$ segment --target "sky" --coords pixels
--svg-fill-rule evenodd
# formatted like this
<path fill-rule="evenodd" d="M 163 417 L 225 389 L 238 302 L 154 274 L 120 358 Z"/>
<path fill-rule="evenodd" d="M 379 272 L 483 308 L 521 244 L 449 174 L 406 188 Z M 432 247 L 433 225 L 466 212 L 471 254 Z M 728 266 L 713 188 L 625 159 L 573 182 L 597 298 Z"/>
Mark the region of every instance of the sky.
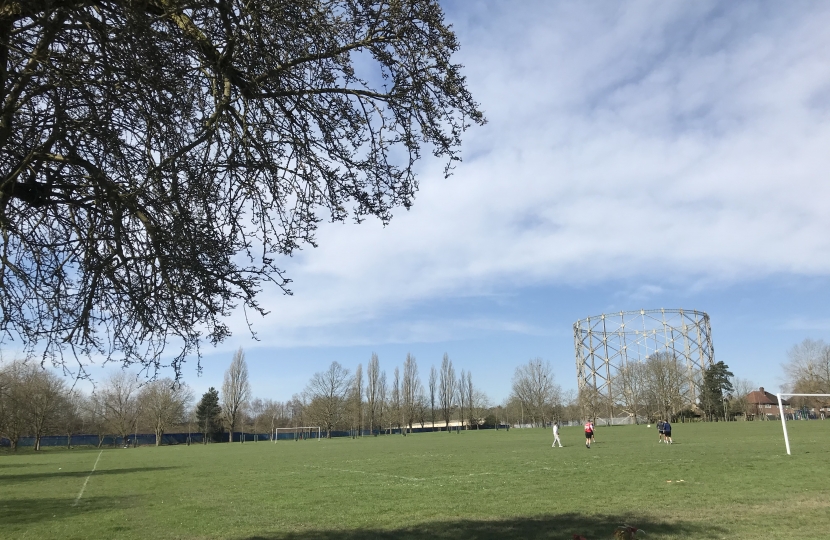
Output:
<path fill-rule="evenodd" d="M 789 348 L 806 338 L 830 340 L 830 181 L 830 2 L 514 2 L 453 0 L 442 3 L 462 46 L 455 60 L 464 65 L 468 84 L 489 122 L 465 133 L 461 165 L 445 180 L 442 161 L 426 156 L 419 166 L 420 190 L 411 211 L 400 209 L 387 227 L 374 220 L 321 225 L 316 249 L 308 247 L 281 263 L 292 282 L 293 297 L 266 288 L 260 300 L 271 314 L 251 321 L 260 341 L 253 341 L 239 313 L 230 322 L 235 334 L 218 348 L 206 347 L 200 375 L 193 359 L 184 368 L 185 381 L 199 394 L 220 383 L 236 348 L 244 347 L 255 397 L 286 400 L 303 390 L 311 376 L 336 361 L 353 371 L 376 352 L 389 376 L 410 352 L 416 357 L 423 382 L 447 352 L 457 371 L 470 370 L 474 383 L 496 404 L 508 398 L 515 368 L 537 357 L 549 362 L 564 390 L 576 389 L 573 322 L 602 313 L 655 308 L 695 309 L 710 314 L 716 362 L 723 360 L 737 376 L 774 391 L 785 382 L 782 366 Z M 91 368 L 94 377 L 113 367 Z"/>

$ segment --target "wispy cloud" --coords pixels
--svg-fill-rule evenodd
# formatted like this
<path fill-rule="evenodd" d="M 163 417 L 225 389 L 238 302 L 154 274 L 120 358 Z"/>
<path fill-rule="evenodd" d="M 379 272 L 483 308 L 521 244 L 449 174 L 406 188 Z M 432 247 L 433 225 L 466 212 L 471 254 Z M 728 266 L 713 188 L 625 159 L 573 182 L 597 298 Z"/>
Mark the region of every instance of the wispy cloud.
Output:
<path fill-rule="evenodd" d="M 319 340 L 359 342 L 371 339 L 443 339 L 463 328 L 451 315 L 435 312 L 429 323 L 401 317 L 412 307 L 428 305 L 431 299 L 484 295 L 532 284 L 588 284 L 610 279 L 637 278 L 648 284 L 628 293 L 632 300 L 646 300 L 660 291 L 660 283 L 732 282 L 780 273 L 823 275 L 830 273 L 830 215 L 830 183 L 823 180 L 830 165 L 830 6 L 820 3 L 790 7 L 782 3 L 648 2 L 626 4 L 458 2 L 448 4 L 449 17 L 459 35 L 470 86 L 491 122 L 468 133 L 464 162 L 448 181 L 441 178 L 442 163 L 426 162 L 421 172 L 421 190 L 412 211 L 399 213 L 386 229 L 375 223 L 323 226 L 318 249 L 303 251 L 286 263 L 297 295 L 287 298 L 270 291 L 265 298 L 273 313 L 256 325 L 265 344 L 286 346 Z"/>
<path fill-rule="evenodd" d="M 781 327 L 785 330 L 810 331 L 826 332 L 830 331 L 830 318 L 820 318 L 796 317 L 785 322 Z"/>

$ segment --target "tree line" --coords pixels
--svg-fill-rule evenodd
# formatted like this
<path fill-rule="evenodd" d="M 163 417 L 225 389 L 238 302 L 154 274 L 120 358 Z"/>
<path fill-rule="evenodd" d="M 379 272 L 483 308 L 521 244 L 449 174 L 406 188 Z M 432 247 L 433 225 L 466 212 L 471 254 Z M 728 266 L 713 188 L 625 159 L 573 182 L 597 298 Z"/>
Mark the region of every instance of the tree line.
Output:
<path fill-rule="evenodd" d="M 36 451 L 45 435 L 65 435 L 69 444 L 72 434 L 97 434 L 99 445 L 109 436 L 126 440 L 135 432 L 155 434 L 157 446 L 172 429 L 201 433 L 203 442 L 235 439 L 233 433 L 273 433 L 276 428 L 319 426 L 327 436 L 336 431 L 350 431 L 356 435 L 368 433 L 410 433 L 415 429 L 447 430 L 448 426 L 471 428 L 516 424 L 543 426 L 552 422 L 611 416 L 629 416 L 650 421 L 698 415 L 710 421 L 752 413 L 747 397 L 756 385 L 733 374 L 721 360 L 690 379 L 683 363 L 665 350 L 619 369 L 610 398 L 591 387 L 565 392 L 557 385 L 551 364 L 538 357 L 515 369 L 510 396 L 498 406 L 474 384 L 472 371 L 462 369 L 458 374 L 448 354 L 422 378 L 415 356 L 408 353 L 402 365 L 383 371 L 377 354 L 372 354 L 365 371 L 361 363 L 352 371 L 336 362 L 312 376 L 303 391 L 284 401 L 252 397 L 244 350 L 237 350 L 218 390 L 212 387 L 196 403 L 191 388 L 170 378 L 144 381 L 129 371 L 118 371 L 101 381 L 90 395 L 68 385 L 63 378 L 32 363 L 13 361 L 0 366 L 0 433 L 15 449 L 21 437 L 33 437 Z M 799 393 L 830 394 L 830 344 L 808 339 L 790 349 L 784 368 L 787 378 L 786 391 Z M 830 407 L 830 397 L 794 398 L 796 406 Z"/>
<path fill-rule="evenodd" d="M 35 437 L 35 450 L 40 450 L 42 437 L 48 435 L 66 435 L 68 446 L 74 434 L 97 434 L 99 447 L 108 436 L 127 441 L 135 433 L 154 433 L 157 446 L 172 429 L 201 433 L 203 442 L 223 440 L 223 432 L 233 442 L 235 433 L 272 433 L 279 427 L 320 426 L 329 437 L 333 431 L 351 431 L 355 434 L 409 432 L 416 428 L 446 429 L 448 425 L 479 426 L 490 405 L 489 398 L 474 385 L 472 373 L 462 369 L 459 376 L 446 353 L 439 368 L 431 366 L 426 384 L 421 378 L 416 358 L 408 353 L 402 366 L 395 366 L 389 377 L 381 367 L 377 354 L 373 354 L 365 371 L 360 363 L 353 372 L 335 361 L 325 370 L 314 374 L 303 391 L 284 402 L 252 396 L 247 365 L 243 349 L 235 352 L 220 389 L 211 387 L 195 404 L 194 394 L 187 385 L 168 378 L 146 381 L 129 371 L 118 371 L 101 381 L 90 395 L 68 386 L 64 379 L 34 363 L 14 361 L 0 367 L 0 436 L 7 438 L 15 450 L 22 437 Z"/>
<path fill-rule="evenodd" d="M 325 370 L 314 374 L 303 391 L 277 409 L 286 414 L 272 422 L 273 427 L 293 427 L 307 425 L 319 426 L 329 437 L 333 431 L 349 431 L 356 434 L 373 433 L 410 433 L 416 428 L 442 430 L 454 425 L 467 428 L 479 426 L 490 405 L 489 397 L 474 385 L 472 372 L 462 369 L 458 375 L 451 359 L 445 353 L 440 366 L 431 366 L 425 382 L 421 376 L 415 355 L 407 354 L 402 366 L 396 366 L 389 374 L 381 368 L 378 355 L 373 353 L 364 371 L 360 363 L 353 372 L 335 361 Z"/>

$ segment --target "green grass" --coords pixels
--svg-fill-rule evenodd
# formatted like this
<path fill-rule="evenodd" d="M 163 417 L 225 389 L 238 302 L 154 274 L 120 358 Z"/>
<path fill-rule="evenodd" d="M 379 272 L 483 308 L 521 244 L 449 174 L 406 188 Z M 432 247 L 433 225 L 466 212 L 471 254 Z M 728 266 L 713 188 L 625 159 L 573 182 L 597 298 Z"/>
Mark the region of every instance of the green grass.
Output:
<path fill-rule="evenodd" d="M 314 441 L 103 450 L 95 472 L 89 475 L 100 450 L 0 453 L 0 535 L 4 538 L 113 538 L 352 539 L 372 537 L 416 540 L 467 539 L 571 538 L 576 532 L 590 539 L 609 538 L 614 527 L 625 522 L 645 529 L 648 538 L 826 538 L 830 527 L 830 421 L 790 422 L 793 455 L 786 457 L 780 423 L 675 424 L 673 447 L 657 443 L 656 429 L 643 426 L 598 428 L 596 444 L 587 451 L 580 428 L 562 428 L 563 448 L 552 449 L 548 430 L 493 431 Z M 88 476 L 83 496 L 74 503 Z"/>

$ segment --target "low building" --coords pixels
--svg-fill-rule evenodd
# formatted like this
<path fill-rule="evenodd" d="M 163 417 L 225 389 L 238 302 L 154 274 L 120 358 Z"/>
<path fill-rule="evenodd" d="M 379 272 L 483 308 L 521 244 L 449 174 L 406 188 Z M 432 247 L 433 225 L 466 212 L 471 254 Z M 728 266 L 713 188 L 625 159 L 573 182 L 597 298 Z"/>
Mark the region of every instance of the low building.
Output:
<path fill-rule="evenodd" d="M 759 389 L 749 393 L 746 398 L 747 402 L 747 419 L 780 419 L 778 399 L 776 395 L 765 391 L 764 387 L 760 387 Z M 781 403 L 784 409 L 784 414 L 792 414 L 793 411 L 788 400 L 782 398 Z"/>

